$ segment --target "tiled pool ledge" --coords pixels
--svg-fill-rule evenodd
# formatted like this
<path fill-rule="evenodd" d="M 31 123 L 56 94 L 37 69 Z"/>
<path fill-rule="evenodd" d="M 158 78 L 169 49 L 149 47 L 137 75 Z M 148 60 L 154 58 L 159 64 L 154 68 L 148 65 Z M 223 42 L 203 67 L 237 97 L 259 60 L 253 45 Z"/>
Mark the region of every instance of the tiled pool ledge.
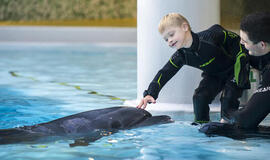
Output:
<path fill-rule="evenodd" d="M 137 38 L 137 28 L 119 27 L 63 27 L 35 26 L 0 26 L 0 42 L 44 42 L 53 43 L 57 42 L 80 43 L 132 43 L 136 44 Z"/>
<path fill-rule="evenodd" d="M 162 111 L 171 112 L 176 111 L 193 112 L 193 105 L 191 104 L 182 104 L 164 103 L 158 103 L 158 102 L 155 104 L 148 104 L 146 110 L 151 111 Z M 126 106 L 135 107 L 139 104 L 139 100 L 128 100 L 124 102 L 125 107 Z M 220 112 L 220 104 L 211 104 L 210 107 L 210 111 L 213 112 Z"/>

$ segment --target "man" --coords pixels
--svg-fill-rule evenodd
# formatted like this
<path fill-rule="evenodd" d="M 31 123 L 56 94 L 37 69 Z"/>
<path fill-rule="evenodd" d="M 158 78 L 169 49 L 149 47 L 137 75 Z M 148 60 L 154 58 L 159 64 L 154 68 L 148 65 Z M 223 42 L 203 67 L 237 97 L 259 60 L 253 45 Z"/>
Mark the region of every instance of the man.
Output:
<path fill-rule="evenodd" d="M 228 117 L 224 117 L 229 123 L 234 124 L 241 128 L 248 129 L 257 127 L 260 122 L 270 113 L 270 12 L 259 12 L 248 15 L 242 19 L 240 26 L 240 31 L 241 43 L 246 46 L 244 47 L 249 50 L 250 60 L 250 65 L 256 69 L 260 71 L 261 80 L 259 88 L 257 89 L 248 102 L 245 107 L 237 111 L 231 111 Z"/>

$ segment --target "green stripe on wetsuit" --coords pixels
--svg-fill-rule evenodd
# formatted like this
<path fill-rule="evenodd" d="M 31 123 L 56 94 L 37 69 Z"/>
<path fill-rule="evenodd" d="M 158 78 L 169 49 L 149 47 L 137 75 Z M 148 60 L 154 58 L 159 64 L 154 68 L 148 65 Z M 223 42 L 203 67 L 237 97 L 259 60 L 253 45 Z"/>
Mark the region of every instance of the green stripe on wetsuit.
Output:
<path fill-rule="evenodd" d="M 211 59 L 207 62 L 201 65 L 200 66 L 200 67 L 204 67 L 210 64 L 211 62 L 215 60 L 215 57 Z"/>
<path fill-rule="evenodd" d="M 237 85 L 239 85 L 239 75 L 241 71 L 241 67 L 245 67 L 243 66 L 241 66 L 241 59 L 242 57 L 246 57 L 246 55 L 247 54 L 243 53 L 243 50 L 240 43 L 239 42 L 239 46 L 240 50 L 236 57 L 236 61 L 234 65 L 234 75 Z M 232 38 L 238 37 L 237 36 L 236 34 L 232 32 L 228 32 L 228 36 L 230 36 Z M 222 31 L 224 32 L 224 39 L 223 44 L 225 43 L 227 38 L 227 34 L 226 31 Z"/>
<path fill-rule="evenodd" d="M 224 37 L 223 44 L 225 44 L 227 37 L 226 31 L 223 30 L 224 34 Z"/>
<path fill-rule="evenodd" d="M 201 124 L 211 122 L 209 121 L 197 120 L 196 120 L 193 122 Z"/>
<path fill-rule="evenodd" d="M 245 66 L 241 66 L 241 59 L 242 57 L 246 57 L 245 53 L 242 52 L 242 49 L 241 44 L 239 44 L 240 48 L 240 50 L 238 54 L 237 55 L 236 61 L 234 65 L 234 74 L 237 85 L 239 84 L 239 75 L 242 67 L 243 67 Z"/>
<path fill-rule="evenodd" d="M 160 80 L 162 76 L 162 74 L 161 74 L 158 79 L 157 83 L 159 84 L 159 88 L 161 88 Z"/>
<path fill-rule="evenodd" d="M 169 60 L 172 65 L 176 68 L 179 68 L 179 66 L 178 66 L 172 62 L 171 57 Z"/>

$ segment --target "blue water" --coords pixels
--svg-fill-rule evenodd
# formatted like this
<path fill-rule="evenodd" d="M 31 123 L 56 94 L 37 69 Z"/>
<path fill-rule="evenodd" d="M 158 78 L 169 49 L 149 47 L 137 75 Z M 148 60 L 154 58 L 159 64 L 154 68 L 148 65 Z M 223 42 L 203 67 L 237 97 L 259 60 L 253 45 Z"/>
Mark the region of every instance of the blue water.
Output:
<path fill-rule="evenodd" d="M 45 122 L 69 115 L 84 111 L 101 108 L 116 106 L 124 104 L 122 99 L 132 100 L 136 98 L 136 47 L 132 46 L 76 44 L 20 44 L 2 43 L 0 47 L 0 129 L 9 128 Z M 50 160 L 54 159 L 63 160 L 112 160 L 117 159 L 176 160 L 180 159 L 191 160 L 211 160 L 246 159 L 244 160 L 259 159 L 268 159 L 267 153 L 270 146 L 270 140 L 264 139 L 259 139 L 233 140 L 229 138 L 221 137 L 208 137 L 203 134 L 198 132 L 198 127 L 190 125 L 194 118 L 192 113 L 179 112 L 173 113 L 165 113 L 153 112 L 154 115 L 161 114 L 169 114 L 175 121 L 175 123 L 140 128 L 128 130 L 124 130 L 110 136 L 104 137 L 92 143 L 88 146 L 70 148 L 69 144 L 74 142 L 71 140 L 59 140 L 46 143 L 32 144 L 22 144 L 0 145 L 0 160 L 26 160 L 39 159 Z M 215 121 L 219 119 L 219 113 L 211 113 L 211 119 Z M 268 123 L 269 119 L 264 122 Z M 120 100 L 114 98 L 120 98 Z"/>

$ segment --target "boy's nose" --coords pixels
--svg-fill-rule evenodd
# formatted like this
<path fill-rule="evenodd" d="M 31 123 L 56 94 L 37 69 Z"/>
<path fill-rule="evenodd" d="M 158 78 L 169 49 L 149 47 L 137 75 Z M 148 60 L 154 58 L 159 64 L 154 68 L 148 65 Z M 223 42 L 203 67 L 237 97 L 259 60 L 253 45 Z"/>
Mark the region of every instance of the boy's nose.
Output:
<path fill-rule="evenodd" d="M 171 47 L 173 43 L 171 42 L 173 42 L 170 38 L 168 41 L 168 45 Z"/>

